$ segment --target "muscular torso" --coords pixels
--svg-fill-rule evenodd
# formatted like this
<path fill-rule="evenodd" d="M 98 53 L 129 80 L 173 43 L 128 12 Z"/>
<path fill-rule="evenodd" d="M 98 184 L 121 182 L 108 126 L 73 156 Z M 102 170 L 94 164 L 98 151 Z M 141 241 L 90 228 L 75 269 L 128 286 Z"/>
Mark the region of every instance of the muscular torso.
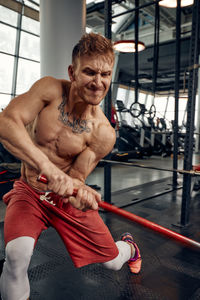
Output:
<path fill-rule="evenodd" d="M 94 116 L 87 119 L 86 120 L 75 117 L 66 113 L 67 109 L 67 94 L 62 95 L 43 108 L 34 121 L 28 127 L 28 131 L 34 143 L 38 147 L 50 158 L 48 159 L 67 174 L 76 157 L 88 147 L 92 138 L 95 133 L 95 129 L 102 120 L 103 113 L 99 107 L 95 108 Z M 45 190 L 45 185 L 37 181 L 38 172 L 26 164 L 22 164 L 22 177 L 33 187 L 40 190 Z"/>

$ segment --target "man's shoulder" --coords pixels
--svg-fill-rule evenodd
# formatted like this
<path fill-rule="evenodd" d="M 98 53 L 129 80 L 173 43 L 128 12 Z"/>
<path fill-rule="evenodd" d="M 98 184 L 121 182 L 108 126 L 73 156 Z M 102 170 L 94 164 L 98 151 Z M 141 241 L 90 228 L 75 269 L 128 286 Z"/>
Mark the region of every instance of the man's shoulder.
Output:
<path fill-rule="evenodd" d="M 70 84 L 70 82 L 66 80 L 62 79 L 58 79 L 54 77 L 49 76 L 45 76 L 40 79 L 35 83 L 35 87 L 39 89 L 40 90 L 42 95 L 45 94 L 47 97 L 54 98 L 54 99 L 63 95 L 63 93 L 64 93 L 69 90 Z"/>
<path fill-rule="evenodd" d="M 104 122 L 103 120 L 101 120 L 96 124 L 95 129 L 93 133 L 92 138 L 90 145 L 91 149 L 96 153 L 97 157 L 101 158 L 105 156 L 112 150 L 116 140 L 116 136 L 115 132 L 113 128 L 107 120 L 105 118 Z"/>
<path fill-rule="evenodd" d="M 106 120 L 104 121 L 99 122 L 98 131 L 99 137 L 101 137 L 103 139 L 109 139 L 112 143 L 112 139 L 116 138 L 115 137 L 115 131 L 109 122 L 109 121 Z"/>
<path fill-rule="evenodd" d="M 99 128 L 101 128 L 103 132 L 108 130 L 109 134 L 113 134 L 115 131 L 111 125 L 108 119 L 105 115 L 100 107 L 99 108 L 98 113 L 98 117 L 97 117 L 99 121 Z"/>
<path fill-rule="evenodd" d="M 95 131 L 95 135 L 100 142 L 105 141 L 112 144 L 115 140 L 116 136 L 115 131 L 106 117 L 103 112 L 99 114 L 99 117 L 97 123 L 96 121 Z"/>
<path fill-rule="evenodd" d="M 66 87 L 66 88 L 70 86 L 70 81 L 68 81 L 64 79 L 58 79 L 54 77 L 50 76 L 46 76 L 44 77 L 43 77 L 38 81 L 40 84 L 45 86 L 48 85 L 49 87 L 52 86 L 55 88 L 58 87 L 56 88 L 61 88 Z"/>

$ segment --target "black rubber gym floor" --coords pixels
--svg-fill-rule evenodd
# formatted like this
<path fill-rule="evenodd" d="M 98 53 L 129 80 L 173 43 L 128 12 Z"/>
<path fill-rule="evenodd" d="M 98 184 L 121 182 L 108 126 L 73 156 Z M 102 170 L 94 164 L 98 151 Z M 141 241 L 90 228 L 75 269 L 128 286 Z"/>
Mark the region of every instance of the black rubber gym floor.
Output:
<path fill-rule="evenodd" d="M 115 240 L 120 238 L 121 233 L 128 231 L 133 234 L 141 250 L 143 261 L 142 270 L 140 274 L 136 275 L 131 274 L 126 264 L 117 272 L 105 269 L 99 264 L 91 265 L 78 269 L 74 267 L 67 252 L 55 230 L 50 228 L 41 235 L 33 254 L 29 270 L 29 275 L 31 287 L 31 300 L 126 300 L 130 299 L 137 300 L 200 300 L 200 252 L 185 247 L 180 244 L 161 235 L 123 218 L 107 212 L 100 212 L 103 219 L 109 228 Z M 200 242 L 200 194 L 196 193 L 192 199 L 191 204 L 190 225 L 184 228 L 174 227 L 180 220 L 181 190 L 177 190 L 123 208 L 149 220 L 159 224 L 197 241 Z M 3 223 L 0 223 L 0 260 L 4 259 L 3 228 Z M 124 192 L 123 196 L 125 199 L 126 195 Z"/>

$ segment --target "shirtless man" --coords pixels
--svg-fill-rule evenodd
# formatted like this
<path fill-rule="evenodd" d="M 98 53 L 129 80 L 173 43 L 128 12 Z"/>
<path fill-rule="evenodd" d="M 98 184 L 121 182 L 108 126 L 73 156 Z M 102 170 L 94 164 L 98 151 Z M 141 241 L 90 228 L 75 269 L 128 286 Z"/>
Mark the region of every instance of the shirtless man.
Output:
<path fill-rule="evenodd" d="M 131 235 L 127 233 L 122 236 L 121 240 L 115 243 L 108 229 L 98 214 L 98 203 L 101 199 L 100 194 L 85 185 L 85 180 L 100 160 L 111 151 L 115 142 L 115 133 L 99 106 L 109 89 L 114 61 L 114 54 L 111 42 L 99 34 L 85 34 L 73 50 L 72 57 L 72 64 L 68 67 L 69 81 L 46 77 L 39 80 L 31 87 L 29 91 L 13 99 L 0 116 L 0 137 L 3 144 L 8 150 L 22 161 L 21 179 L 15 182 L 14 189 L 5 195 L 3 200 L 7 205 L 4 227 L 6 258 L 0 282 L 2 300 L 26 300 L 29 296 L 30 290 L 27 272 L 33 250 L 41 231 L 51 226 L 55 228 L 62 239 L 76 267 L 81 267 L 91 263 L 103 263 L 105 267 L 118 271 L 127 260 L 132 273 L 139 273 L 141 266 L 141 258 L 139 250 Z M 39 174 L 44 174 L 48 180 L 48 185 L 37 180 Z M 78 191 L 76 197 L 70 197 L 75 187 Z"/>

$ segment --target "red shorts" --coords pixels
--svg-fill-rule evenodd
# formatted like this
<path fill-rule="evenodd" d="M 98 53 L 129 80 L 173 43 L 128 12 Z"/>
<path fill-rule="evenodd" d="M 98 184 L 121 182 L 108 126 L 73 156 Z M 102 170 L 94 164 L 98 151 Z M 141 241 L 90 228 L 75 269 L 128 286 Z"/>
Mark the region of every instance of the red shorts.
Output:
<path fill-rule="evenodd" d="M 19 180 L 14 183 L 13 189 L 4 195 L 3 199 L 7 206 L 6 214 L 4 224 L 4 237 L 6 245 L 10 241 L 18 237 L 25 236 L 33 237 L 37 241 L 42 231 L 46 229 L 50 226 L 54 227 L 62 239 L 71 257 L 73 262 L 76 267 L 81 267 L 88 264 L 105 262 L 114 259 L 118 254 L 118 250 L 112 237 L 107 227 L 99 215 L 98 211 L 90 210 L 83 212 L 71 206 L 70 203 L 63 203 L 62 198 L 54 193 L 51 193 L 45 197 L 45 193 L 38 192 L 21 180 Z"/>

